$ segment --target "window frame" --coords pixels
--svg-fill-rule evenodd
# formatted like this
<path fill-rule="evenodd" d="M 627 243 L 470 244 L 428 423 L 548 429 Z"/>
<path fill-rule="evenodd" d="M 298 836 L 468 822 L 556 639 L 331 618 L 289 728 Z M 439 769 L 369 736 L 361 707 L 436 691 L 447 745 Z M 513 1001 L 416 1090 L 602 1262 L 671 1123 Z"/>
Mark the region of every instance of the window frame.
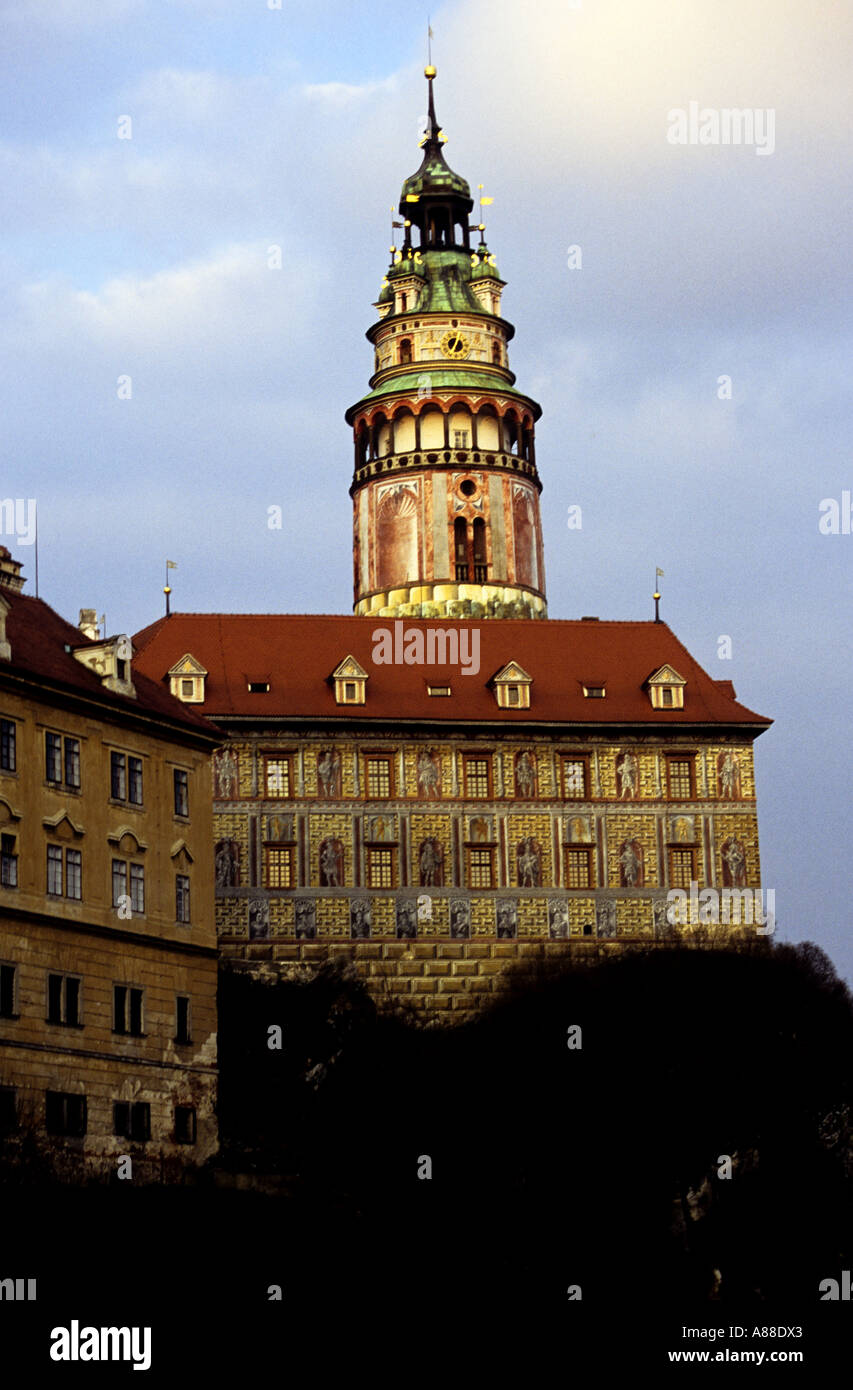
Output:
<path fill-rule="evenodd" d="M 264 861 L 263 865 L 264 877 L 264 886 L 271 890 L 284 890 L 296 887 L 295 845 L 291 843 L 265 843 L 263 847 Z M 274 870 L 281 855 L 281 862 L 287 865 L 287 874 L 288 882 L 274 882 Z"/>
<path fill-rule="evenodd" d="M 666 801 L 671 802 L 693 802 L 697 798 L 696 775 L 696 761 L 697 755 L 695 749 L 685 753 L 677 752 L 668 752 L 664 753 L 665 767 Z M 688 768 L 689 786 L 687 795 L 673 792 L 673 779 L 672 772 L 673 764 L 685 763 Z"/>
<path fill-rule="evenodd" d="M 375 844 L 367 844 L 365 858 L 365 869 L 366 887 L 376 890 L 395 888 L 395 861 L 394 846 Z M 387 869 L 388 882 L 380 881 L 386 877 L 385 868 Z"/>
<path fill-rule="evenodd" d="M 464 801 L 489 801 L 493 799 L 493 755 L 491 751 L 487 753 L 476 751 L 462 752 L 462 793 Z M 482 792 L 471 792 L 469 784 L 473 777 L 480 778 L 481 774 L 468 771 L 474 763 L 485 763 L 485 784 L 486 790 Z"/>
<path fill-rule="evenodd" d="M 573 844 L 564 846 L 564 884 L 567 891 L 586 891 L 597 887 L 594 855 L 595 845 L 586 845 Z M 571 862 L 579 863 L 585 861 L 587 883 L 571 883 Z"/>
<path fill-rule="evenodd" d="M 188 874 L 176 873 L 175 878 L 175 921 L 180 925 L 189 925 L 191 921 L 191 880 Z"/>
<path fill-rule="evenodd" d="M 47 1089 L 45 1093 L 45 1124 L 47 1132 L 58 1137 L 81 1138 L 86 1135 L 88 1118 L 86 1094 L 64 1092 Z M 51 1110 L 55 1114 L 57 1103 L 61 1106 L 63 1123 L 59 1126 L 51 1125 Z M 70 1113 L 79 1109 L 77 1123 L 72 1126 L 69 1122 Z"/>
<path fill-rule="evenodd" d="M 134 1038 L 143 1038 L 147 1036 L 145 1029 L 145 988 L 121 982 L 113 982 L 112 1015 L 112 1032 L 118 1036 Z M 119 991 L 122 991 L 121 1010 L 119 1010 Z M 133 1023 L 138 1021 L 138 1028 L 134 1030 Z M 120 1021 L 122 1026 L 118 1026 Z"/>
<path fill-rule="evenodd" d="M 19 885 L 18 868 L 17 835 L 8 831 L 0 832 L 0 888 L 16 889 Z"/>
<path fill-rule="evenodd" d="M 468 888 L 483 890 L 493 889 L 498 886 L 495 879 L 494 847 L 487 845 L 465 845 L 465 854 L 466 880 Z M 475 882 L 475 870 L 479 872 L 484 867 L 488 867 L 488 882 Z M 475 856 L 482 857 L 479 863 L 475 863 Z"/>
<path fill-rule="evenodd" d="M 173 768 L 173 799 L 174 815 L 184 820 L 189 818 L 189 771 L 182 768 Z"/>
<path fill-rule="evenodd" d="M 692 883 L 697 882 L 697 847 L 681 843 L 676 845 L 671 844 L 667 846 L 667 866 L 670 888 L 689 889 Z M 690 856 L 690 874 L 686 881 L 681 881 L 676 877 L 675 870 L 676 856 Z"/>
<path fill-rule="evenodd" d="M 83 1017 L 83 976 L 72 972 L 48 970 L 46 974 L 45 1013 L 45 1022 L 53 1026 L 81 1028 L 84 1026 Z M 69 1017 L 69 982 L 73 982 L 77 988 L 70 993 L 74 1003 L 74 1018 Z M 58 1016 L 52 1016 L 53 995 L 58 998 Z M 52 981 L 59 981 L 58 993 L 52 986 Z"/>
<path fill-rule="evenodd" d="M 5 718 L 0 718 L 0 773 L 17 773 L 17 721 Z"/>
<path fill-rule="evenodd" d="M 567 801 L 583 802 L 591 800 L 591 754 L 579 752 L 561 752 L 560 759 L 560 772 L 562 800 Z M 568 790 L 567 763 L 581 764 L 583 785 L 580 795 Z"/>
<path fill-rule="evenodd" d="M 373 801 L 389 801 L 395 798 L 394 760 L 394 753 L 372 753 L 364 753 L 364 798 Z M 385 768 L 387 777 L 387 791 L 370 791 L 374 768 Z"/>
<path fill-rule="evenodd" d="M 293 800 L 295 795 L 294 782 L 294 753 L 269 752 L 263 754 L 263 790 L 262 799 L 272 801 Z M 273 764 L 282 764 L 286 769 L 287 790 L 281 792 L 270 789 L 270 769 Z"/>
<path fill-rule="evenodd" d="M 19 999 L 18 992 L 19 986 L 18 963 L 4 960 L 0 964 L 0 1018 L 9 1019 L 15 1019 L 19 1017 L 18 1007 Z M 10 1005 L 8 1009 L 4 1007 L 4 992 Z M 4 972 L 11 972 L 11 982 L 7 973 L 4 978 Z"/>
<path fill-rule="evenodd" d="M 176 1105 L 174 1117 L 174 1142 L 193 1145 L 197 1142 L 197 1110 L 195 1106 L 183 1105 Z M 187 1133 L 186 1137 L 179 1133 L 178 1116 L 179 1111 L 188 1117 Z"/>

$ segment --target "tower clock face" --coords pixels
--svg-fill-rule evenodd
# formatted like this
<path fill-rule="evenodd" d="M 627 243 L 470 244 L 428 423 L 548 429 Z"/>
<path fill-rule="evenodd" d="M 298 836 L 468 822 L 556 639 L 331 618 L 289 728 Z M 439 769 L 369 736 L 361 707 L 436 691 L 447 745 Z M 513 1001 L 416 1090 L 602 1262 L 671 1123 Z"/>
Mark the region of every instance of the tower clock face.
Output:
<path fill-rule="evenodd" d="M 463 359 L 468 356 L 470 349 L 470 343 L 458 330 L 451 330 L 444 335 L 440 344 L 442 353 L 445 357 L 453 359 Z"/>

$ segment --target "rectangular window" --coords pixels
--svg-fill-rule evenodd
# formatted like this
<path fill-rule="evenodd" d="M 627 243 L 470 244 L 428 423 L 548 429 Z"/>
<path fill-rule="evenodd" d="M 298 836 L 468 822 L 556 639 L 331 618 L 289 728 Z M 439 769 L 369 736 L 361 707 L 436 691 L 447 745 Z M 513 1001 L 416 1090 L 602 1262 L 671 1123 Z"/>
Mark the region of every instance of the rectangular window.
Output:
<path fill-rule="evenodd" d="M 392 794 L 392 769 L 390 756 L 368 756 L 366 760 L 366 788 L 368 797 L 376 799 L 389 799 Z"/>
<path fill-rule="evenodd" d="M 47 732 L 45 736 L 45 751 L 46 765 L 45 776 L 47 781 L 54 784 L 61 784 L 62 778 L 61 747 L 61 739 L 59 735 Z"/>
<path fill-rule="evenodd" d="M 668 756 L 666 760 L 668 796 L 670 800 L 689 801 L 694 799 L 694 757 L 679 756 Z"/>
<path fill-rule="evenodd" d="M 589 761 L 587 757 L 571 756 L 563 759 L 563 782 L 565 799 L 574 799 L 587 800 L 589 796 Z"/>
<path fill-rule="evenodd" d="M 114 1013 L 113 1031 L 120 1034 L 135 1036 L 143 1036 L 143 989 L 122 985 L 114 985 L 113 1009 Z"/>
<path fill-rule="evenodd" d="M 80 1004 L 81 1000 L 81 978 L 57 973 L 49 973 L 47 980 L 47 1022 L 72 1026 L 80 1026 L 81 1022 Z"/>
<path fill-rule="evenodd" d="M 129 867 L 130 879 L 130 889 L 131 909 L 133 913 L 143 914 L 145 910 L 145 896 L 144 869 L 142 865 L 132 863 Z"/>
<path fill-rule="evenodd" d="M 490 849 L 468 849 L 469 879 L 469 887 L 474 888 L 491 888 L 493 884 L 492 852 Z"/>
<path fill-rule="evenodd" d="M 81 784 L 80 765 L 80 744 L 78 739 L 66 737 L 64 741 L 64 755 L 65 785 L 69 788 L 79 789 Z"/>
<path fill-rule="evenodd" d="M 118 907 L 122 897 L 127 895 L 127 864 L 123 860 L 112 859 L 112 907 Z"/>
<path fill-rule="evenodd" d="M 265 785 L 267 798 L 288 798 L 292 796 L 291 761 L 289 757 L 275 757 L 265 759 Z"/>
<path fill-rule="evenodd" d="M 2 834 L 0 838 L 0 886 L 10 888 L 18 887 L 18 860 L 16 850 L 16 839 L 14 835 Z"/>
<path fill-rule="evenodd" d="M 175 1106 L 175 1139 L 176 1143 L 194 1144 L 196 1140 L 196 1111 L 194 1107 L 186 1106 Z"/>
<path fill-rule="evenodd" d="M 132 1141 L 144 1142 L 150 1139 L 150 1103 L 115 1102 L 114 1107 L 114 1134 Z"/>
<path fill-rule="evenodd" d="M 292 847 L 265 848 L 266 887 L 271 888 L 290 888 L 295 886 L 294 871 L 294 851 Z"/>
<path fill-rule="evenodd" d="M 464 795 L 466 799 L 488 799 L 490 795 L 490 761 L 489 757 L 469 756 L 463 757 Z"/>
<path fill-rule="evenodd" d="M 125 801 L 127 797 L 126 776 L 126 759 L 123 753 L 111 752 L 111 797 L 116 800 Z"/>
<path fill-rule="evenodd" d="M 2 719 L 0 723 L 0 771 L 12 772 L 16 771 L 16 724 L 10 720 Z"/>
<path fill-rule="evenodd" d="M 176 920 L 180 923 L 190 923 L 190 880 L 188 876 L 178 874 L 176 878 Z"/>
<path fill-rule="evenodd" d="M 17 967 L 12 964 L 0 964 L 0 1017 L 11 1018 L 16 1017 Z"/>
<path fill-rule="evenodd" d="M 175 1041 L 180 1044 L 189 1044 L 191 1040 L 190 1019 L 190 996 L 178 995 L 176 999 L 176 1018 Z"/>
<path fill-rule="evenodd" d="M 46 890 L 49 895 L 61 896 L 63 889 L 62 883 L 63 873 L 63 865 L 62 850 L 60 846 L 48 845 L 47 850 L 47 881 Z"/>
<path fill-rule="evenodd" d="M 367 848 L 367 886 L 373 888 L 389 888 L 393 886 L 393 850 L 389 848 Z"/>
<path fill-rule="evenodd" d="M 669 850 L 670 864 L 670 883 L 673 888 L 689 888 L 692 882 L 696 881 L 695 870 L 695 850 L 691 849 L 675 848 Z"/>
<path fill-rule="evenodd" d="M 86 1096 L 82 1095 L 47 1091 L 45 1112 L 47 1132 L 70 1137 L 81 1137 L 86 1134 L 87 1122 Z"/>
<path fill-rule="evenodd" d="M 188 792 L 188 774 L 185 770 L 173 769 L 174 811 L 176 816 L 189 817 Z"/>
<path fill-rule="evenodd" d="M 0 1086 L 0 1137 L 13 1133 L 18 1127 L 18 1120 L 15 1088 L 6 1086 Z"/>
<path fill-rule="evenodd" d="M 592 870 L 592 850 L 571 848 L 566 850 L 566 886 L 571 889 L 589 888 L 594 886 Z"/>
<path fill-rule="evenodd" d="M 143 764 L 140 758 L 128 756 L 128 801 L 132 804 L 141 805 L 143 801 Z"/>
<path fill-rule="evenodd" d="M 65 890 L 66 896 L 79 900 L 82 898 L 82 855 L 80 851 L 66 848 L 65 861 Z"/>

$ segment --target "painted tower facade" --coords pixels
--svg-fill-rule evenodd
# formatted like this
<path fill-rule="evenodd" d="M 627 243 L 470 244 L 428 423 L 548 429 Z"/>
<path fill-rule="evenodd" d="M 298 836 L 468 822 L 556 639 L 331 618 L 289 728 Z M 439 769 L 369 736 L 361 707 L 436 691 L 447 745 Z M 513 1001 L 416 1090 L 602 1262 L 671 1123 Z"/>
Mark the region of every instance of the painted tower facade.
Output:
<path fill-rule="evenodd" d="M 534 435 L 541 407 L 517 389 L 507 356 L 514 328 L 501 314 L 502 281 L 481 227 L 469 225 L 474 204 L 468 183 L 449 168 L 443 154 L 444 137 L 436 119 L 433 89 L 435 68 L 427 67 L 429 106 L 421 167 L 403 184 L 399 207 L 404 235 L 402 248 L 395 249 L 375 307 L 379 318 L 366 334 L 374 349 L 374 370 L 367 394 L 346 412 L 354 437 L 354 610 L 357 615 L 473 618 L 546 616 L 545 580 Z M 472 249 L 471 232 L 479 233 L 479 243 Z"/>

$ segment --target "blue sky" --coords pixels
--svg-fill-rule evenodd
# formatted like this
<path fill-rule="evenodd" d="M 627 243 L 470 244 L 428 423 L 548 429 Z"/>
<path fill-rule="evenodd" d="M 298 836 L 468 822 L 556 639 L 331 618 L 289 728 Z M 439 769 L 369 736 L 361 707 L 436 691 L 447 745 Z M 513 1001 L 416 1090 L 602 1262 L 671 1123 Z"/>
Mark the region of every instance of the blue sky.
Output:
<path fill-rule="evenodd" d="M 850 914 L 840 852 L 852 819 L 845 757 L 853 623 L 850 596 L 853 536 L 819 534 L 819 501 L 851 488 L 849 61 L 853 15 L 845 3 L 808 6 L 801 0 L 584 0 L 581 6 L 460 0 L 432 11 L 437 104 L 451 165 L 494 197 L 487 237 L 508 285 L 503 308 L 517 329 L 510 364 L 545 412 L 537 433 L 551 616 L 649 617 L 655 564 L 665 569 L 663 615 L 713 677 L 733 679 L 742 701 L 778 722 L 757 744 L 763 882 L 775 889 L 781 936 L 817 939 L 853 980 Z M 69 617 L 93 605 L 112 631 L 134 631 L 162 611 L 163 560 L 173 558 L 176 608 L 347 612 L 351 603 L 351 443 L 342 412 L 365 390 L 372 354 L 363 336 L 388 258 L 390 206 L 418 162 L 426 23 L 390 4 L 290 3 L 271 11 L 264 0 L 3 0 L 0 93 L 3 494 L 39 500 L 41 594 Z M 668 143 L 667 114 L 696 100 L 704 107 L 774 110 L 776 150 Z M 266 529 L 269 505 L 284 507 L 285 530 Z M 568 505 L 583 506 L 583 530 L 567 530 Z M 582 246 L 583 269 L 567 269 L 568 246 Z M 283 269 L 267 269 L 269 245 L 282 246 Z M 117 399 L 117 378 L 132 376 L 132 400 Z M 719 376 L 732 377 L 732 400 L 717 398 Z M 732 637 L 733 659 L 717 658 L 720 635 Z M 132 139 L 117 139 L 119 117 L 130 115 Z"/>

